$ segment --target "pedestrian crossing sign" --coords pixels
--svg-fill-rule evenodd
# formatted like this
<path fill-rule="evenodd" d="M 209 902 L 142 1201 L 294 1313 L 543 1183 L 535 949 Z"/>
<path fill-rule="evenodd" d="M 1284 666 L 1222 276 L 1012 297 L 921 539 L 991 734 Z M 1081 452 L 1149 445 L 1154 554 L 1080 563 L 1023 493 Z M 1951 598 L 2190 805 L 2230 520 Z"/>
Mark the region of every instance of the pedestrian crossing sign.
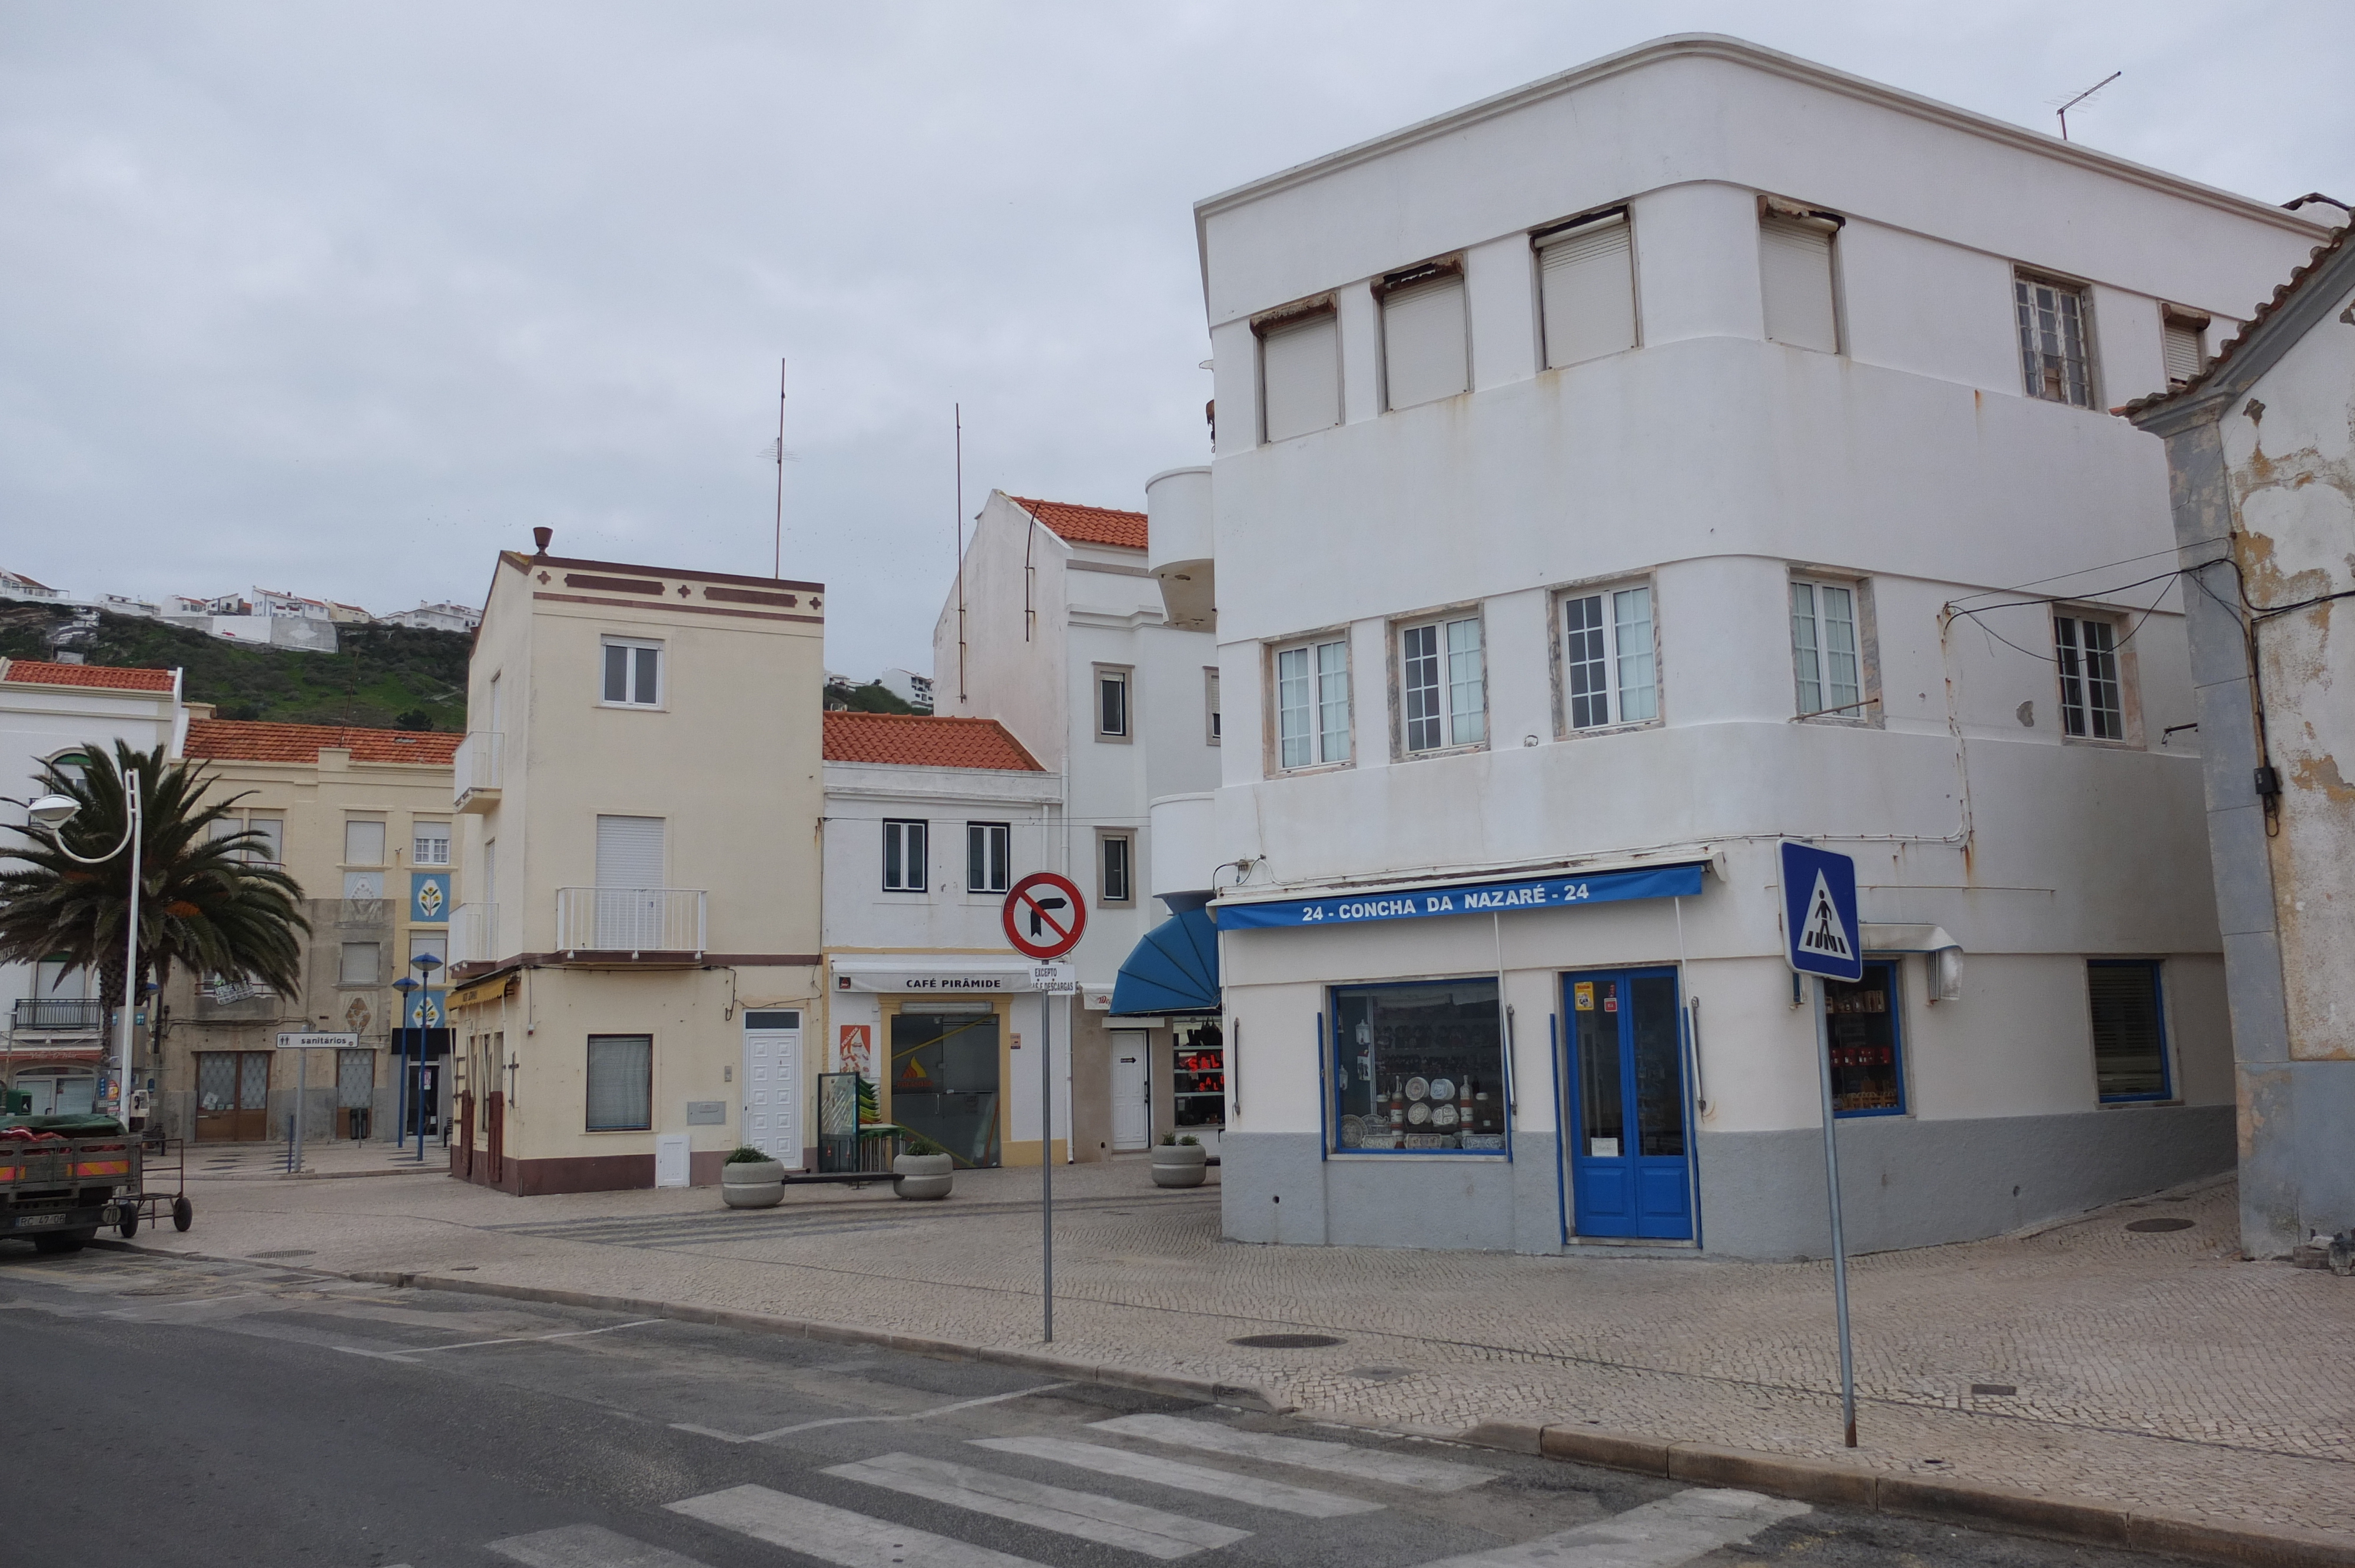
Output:
<path fill-rule="evenodd" d="M 1854 863 L 1851 856 L 1786 842 L 1780 846 L 1787 962 L 1798 972 L 1851 983 L 1862 979 L 1862 961 Z"/>

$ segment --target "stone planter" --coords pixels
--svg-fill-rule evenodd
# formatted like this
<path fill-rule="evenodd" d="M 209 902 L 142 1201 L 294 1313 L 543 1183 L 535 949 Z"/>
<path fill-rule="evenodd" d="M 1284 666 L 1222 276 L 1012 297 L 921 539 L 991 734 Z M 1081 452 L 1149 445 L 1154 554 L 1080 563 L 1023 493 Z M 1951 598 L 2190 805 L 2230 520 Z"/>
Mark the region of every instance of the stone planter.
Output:
<path fill-rule="evenodd" d="M 1174 1188 L 1193 1187 L 1202 1185 L 1206 1177 L 1207 1148 L 1198 1145 L 1156 1145 L 1152 1151 L 1152 1173 L 1156 1187 Z"/>
<path fill-rule="evenodd" d="M 763 1208 L 776 1205 L 782 1202 L 783 1169 L 782 1162 L 773 1160 L 723 1164 L 721 1190 L 724 1203 L 730 1208 Z"/>
<path fill-rule="evenodd" d="M 952 1190 L 954 1166 L 952 1157 L 945 1153 L 928 1155 L 902 1153 L 893 1160 L 895 1194 L 903 1200 L 935 1200 L 947 1198 Z"/>

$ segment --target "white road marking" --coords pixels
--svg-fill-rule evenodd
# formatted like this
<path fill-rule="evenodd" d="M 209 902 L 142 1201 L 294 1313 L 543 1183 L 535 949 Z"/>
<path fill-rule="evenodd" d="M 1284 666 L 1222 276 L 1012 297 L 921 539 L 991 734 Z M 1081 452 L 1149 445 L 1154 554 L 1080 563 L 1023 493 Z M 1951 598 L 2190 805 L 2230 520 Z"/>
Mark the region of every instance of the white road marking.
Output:
<path fill-rule="evenodd" d="M 806 1430 L 849 1424 L 884 1424 L 920 1420 L 960 1410 L 997 1404 L 1072 1386 L 1068 1381 L 989 1396 L 983 1396 L 905 1414 L 820 1418 L 751 1435 L 738 1435 L 688 1423 L 672 1423 L 673 1428 L 738 1444 L 762 1442 Z"/>
<path fill-rule="evenodd" d="M 1027 1560 L 747 1483 L 668 1505 L 669 1510 L 843 1568 L 1038 1568 Z"/>
<path fill-rule="evenodd" d="M 1213 1423 L 1157 1414 L 1134 1414 L 1090 1424 L 1097 1430 L 1392 1485 L 1427 1493 L 1448 1493 L 1474 1488 L 1494 1478 L 1499 1472 L 1458 1463 L 1354 1446 L 1342 1443 L 1308 1440 L 1237 1429 Z"/>
<path fill-rule="evenodd" d="M 1245 1539 L 1251 1532 L 1089 1493 L 1070 1490 L 986 1470 L 900 1453 L 826 1468 L 826 1474 L 883 1487 L 957 1507 L 1171 1561 Z"/>
<path fill-rule="evenodd" d="M 1076 1441 L 1043 1436 L 1021 1436 L 975 1440 L 975 1446 L 1000 1452 L 1014 1453 L 1188 1491 L 1199 1492 L 1312 1518 L 1329 1518 L 1380 1510 L 1382 1504 L 1306 1489 L 1271 1480 Z"/>
<path fill-rule="evenodd" d="M 511 1337 L 395 1351 L 383 1351 L 347 1346 L 334 1346 L 336 1351 L 377 1359 L 405 1360 L 414 1356 L 454 1351 L 592 1336 L 667 1321 L 664 1319 L 643 1319 L 584 1330 L 568 1330 L 538 1335 Z"/>
<path fill-rule="evenodd" d="M 593 1524 L 575 1524 L 488 1542 L 485 1550 L 532 1568 L 706 1568 L 701 1563 L 652 1544 L 640 1542 Z"/>
<path fill-rule="evenodd" d="M 1688 1490 L 1606 1519 L 1527 1542 L 1423 1564 L 1422 1568 L 1677 1568 L 1707 1553 L 1752 1539 L 1775 1523 L 1811 1512 L 1808 1505 L 1741 1490 L 1701 1489 Z"/>

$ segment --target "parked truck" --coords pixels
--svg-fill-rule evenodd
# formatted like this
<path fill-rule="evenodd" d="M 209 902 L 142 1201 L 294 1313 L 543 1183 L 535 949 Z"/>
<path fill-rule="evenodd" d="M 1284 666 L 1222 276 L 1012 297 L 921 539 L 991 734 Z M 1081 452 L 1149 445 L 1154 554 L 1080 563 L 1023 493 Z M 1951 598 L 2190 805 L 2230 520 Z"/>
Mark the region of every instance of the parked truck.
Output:
<path fill-rule="evenodd" d="M 137 1196 L 142 1191 L 141 1143 L 112 1118 L 95 1116 L 18 1116 L 0 1117 L 0 1238 L 27 1238 L 43 1253 L 79 1252 L 105 1225 L 134 1224 Z"/>

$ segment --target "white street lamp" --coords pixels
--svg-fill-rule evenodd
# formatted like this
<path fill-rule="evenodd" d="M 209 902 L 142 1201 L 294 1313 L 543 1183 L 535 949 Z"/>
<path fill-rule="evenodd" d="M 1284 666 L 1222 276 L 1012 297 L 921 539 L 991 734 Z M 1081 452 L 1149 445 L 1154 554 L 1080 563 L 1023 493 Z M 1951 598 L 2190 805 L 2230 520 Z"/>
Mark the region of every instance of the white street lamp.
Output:
<path fill-rule="evenodd" d="M 138 948 L 139 908 L 142 887 L 141 848 L 142 777 L 134 770 L 124 771 L 128 820 L 124 838 L 105 853 L 95 857 L 80 854 L 65 844 L 60 829 L 77 813 L 80 803 L 62 794 L 50 794 L 33 800 L 27 810 L 34 822 L 49 829 L 59 850 L 76 862 L 95 866 L 130 849 L 130 882 L 126 944 L 127 956 L 121 1018 L 121 1061 L 116 1085 L 116 1107 L 128 1131 L 133 1058 L 133 1021 L 139 980 Z"/>

